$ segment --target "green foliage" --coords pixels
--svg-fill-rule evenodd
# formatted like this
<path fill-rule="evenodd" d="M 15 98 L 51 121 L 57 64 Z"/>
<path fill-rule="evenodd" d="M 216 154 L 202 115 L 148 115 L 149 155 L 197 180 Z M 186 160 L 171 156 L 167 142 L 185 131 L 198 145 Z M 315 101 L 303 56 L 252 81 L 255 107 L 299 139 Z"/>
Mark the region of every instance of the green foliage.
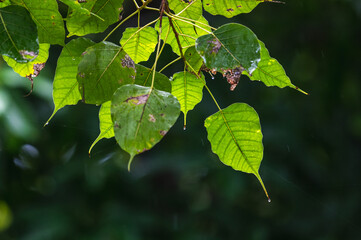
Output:
<path fill-rule="evenodd" d="M 233 0 L 218 1 L 208 0 L 164 0 L 159 8 L 149 7 L 150 0 L 146 0 L 139 6 L 137 1 L 133 1 L 137 10 L 124 18 L 103 40 L 96 43 L 85 37 L 75 37 L 64 46 L 58 61 L 53 87 L 54 111 L 49 120 L 63 107 L 76 104 L 81 100 L 88 104 L 102 105 L 99 112 L 100 133 L 90 148 L 89 153 L 100 139 L 114 137 L 121 148 L 130 154 L 129 166 L 135 156 L 150 149 L 161 140 L 175 123 L 182 110 L 186 126 L 187 113 L 202 101 L 204 88 L 209 93 L 218 109 L 216 113 L 206 119 L 205 125 L 213 152 L 217 154 L 223 163 L 237 170 L 253 174 L 257 177 L 268 196 L 258 171 L 263 157 L 262 133 L 258 115 L 253 108 L 244 103 L 235 103 L 222 110 L 208 87 L 202 71 L 213 73 L 220 72 L 231 85 L 231 91 L 237 86 L 243 72 L 252 80 L 263 81 L 267 86 L 288 87 L 300 90 L 291 83 L 283 68 L 276 59 L 271 58 L 265 46 L 250 29 L 240 24 L 233 23 L 225 24 L 217 29 L 209 25 L 207 20 L 202 16 L 202 5 L 208 13 L 231 17 L 241 13 L 248 13 L 260 3 L 271 1 Z M 50 44 L 64 45 L 65 30 L 64 23 L 55 0 L 8 0 L 0 3 L 0 52 L 8 64 L 22 76 L 35 77 L 39 74 L 47 59 Z M 120 21 L 123 8 L 123 0 L 90 0 L 86 1 L 60 0 L 69 7 L 65 25 L 70 36 L 81 36 L 103 32 L 112 24 Z M 120 45 L 106 41 L 110 35 L 129 19 L 138 14 L 138 27 L 128 27 L 123 33 L 122 38 L 116 41 Z M 163 52 L 165 44 L 169 44 L 173 50 L 179 57 L 159 70 L 158 61 Z M 158 18 L 142 26 L 139 20 L 143 9 L 159 12 Z M 176 73 L 170 78 L 161 73 L 166 68 L 178 61 L 182 61 L 184 71 Z M 148 68 L 138 63 L 149 60 L 154 51 L 155 55 L 153 66 Z"/>

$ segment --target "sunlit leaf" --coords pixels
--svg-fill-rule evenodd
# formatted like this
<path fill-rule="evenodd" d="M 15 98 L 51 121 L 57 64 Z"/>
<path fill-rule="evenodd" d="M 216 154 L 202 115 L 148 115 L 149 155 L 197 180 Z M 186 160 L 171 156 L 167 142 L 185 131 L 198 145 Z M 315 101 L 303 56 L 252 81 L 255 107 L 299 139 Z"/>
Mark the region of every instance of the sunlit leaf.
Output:
<path fill-rule="evenodd" d="M 261 81 L 267 86 L 276 86 L 282 88 L 287 87 L 291 87 L 304 93 L 306 93 L 291 83 L 290 79 L 286 74 L 281 64 L 275 59 L 270 56 L 268 51 L 263 42 L 259 41 L 261 48 L 261 60 L 258 64 L 257 69 L 248 77 L 252 80 L 256 80 Z"/>
<path fill-rule="evenodd" d="M 222 72 L 229 69 L 234 69 L 238 67 L 241 67 L 246 69 L 248 73 L 252 73 L 257 67 L 257 65 L 260 60 L 260 46 L 256 35 L 248 28 L 240 24 L 231 23 L 222 26 L 211 34 L 199 37 L 196 42 L 196 49 L 203 58 L 206 66 L 211 69 Z"/>
<path fill-rule="evenodd" d="M 123 47 L 124 51 L 125 50 L 135 63 L 138 63 L 143 61 L 147 61 L 154 50 L 158 42 L 158 35 L 156 30 L 152 27 L 147 27 L 137 33 L 138 28 L 127 28 L 124 32 L 120 43 Z"/>
<path fill-rule="evenodd" d="M 118 46 L 109 42 L 101 42 L 91 47 L 90 47 L 83 53 L 83 57 L 79 63 L 77 79 L 79 84 L 79 88 L 82 98 L 85 103 L 96 104 L 101 104 L 111 100 L 114 92 L 122 85 L 134 83 L 135 77 L 135 65 L 132 59 Z"/>
<path fill-rule="evenodd" d="M 150 87 L 152 82 L 153 71 L 150 69 L 141 65 L 137 64 L 136 65 L 136 73 L 135 84 L 142 86 L 146 86 Z M 170 81 L 168 77 L 161 73 L 157 72 L 155 74 L 154 88 L 159 89 L 157 90 L 165 91 L 170 93 L 172 89 L 172 86 Z"/>
<path fill-rule="evenodd" d="M 74 105 L 78 103 L 81 98 L 78 88 L 77 74 L 78 70 L 78 65 L 81 59 L 83 52 L 89 47 L 95 44 L 95 43 L 88 39 L 84 38 L 78 38 L 69 42 L 63 49 L 58 60 L 53 85 L 53 99 L 55 107 L 53 113 L 47 122 L 48 123 L 58 110 L 62 108 L 67 105 Z"/>
<path fill-rule="evenodd" d="M 0 8 L 1 8 L 11 5 L 10 0 L 4 0 L 1 2 L 0 0 Z"/>
<path fill-rule="evenodd" d="M 90 13 L 90 15 L 86 14 L 82 11 L 72 10 L 70 11 L 66 22 L 69 33 L 68 37 L 75 35 L 81 36 L 92 33 L 96 33 L 105 31 L 108 26 L 118 21 L 119 21 L 119 16 L 123 8 L 123 0 L 93 0 L 82 3 L 81 7 L 87 9 Z"/>
<path fill-rule="evenodd" d="M 171 9 L 177 14 L 181 13 L 179 16 L 185 17 L 190 19 L 197 20 L 202 16 L 202 4 L 201 0 L 195 0 L 191 1 L 183 0 L 168 0 L 170 9 Z"/>
<path fill-rule="evenodd" d="M 224 164 L 232 167 L 233 169 L 247 173 L 252 173 L 257 177 L 265 191 L 267 193 L 259 173 L 259 169 L 263 156 L 263 147 L 262 140 L 263 136 L 261 130 L 259 118 L 257 113 L 253 108 L 246 104 L 242 103 L 235 103 L 230 106 L 212 115 L 206 119 L 205 124 L 208 135 L 208 139 L 211 143 L 212 151 L 217 155 Z"/>
<path fill-rule="evenodd" d="M 114 128 L 113 123 L 111 117 L 111 101 L 109 101 L 102 104 L 100 109 L 99 112 L 99 123 L 100 133 L 96 140 L 94 141 L 89 150 L 89 154 L 94 146 L 95 146 L 97 142 L 104 138 L 109 138 L 107 139 L 114 137 Z"/>
<path fill-rule="evenodd" d="M 174 124 L 179 116 L 180 110 L 180 106 L 178 100 L 172 95 L 170 93 L 137 85 L 126 85 L 121 87 L 116 91 L 112 100 L 111 112 L 114 125 L 115 138 L 122 149 L 128 152 L 131 156 L 129 163 L 129 167 L 134 156 L 152 148 L 156 144 L 160 141 Z"/>
<path fill-rule="evenodd" d="M 222 15 L 228 18 L 231 18 L 239 14 L 244 13 L 248 13 L 252 11 L 259 3 L 266 2 L 272 2 L 272 0 L 226 0 L 222 1 L 216 0 L 203 0 L 203 6 L 205 10 L 213 15 Z"/>
<path fill-rule="evenodd" d="M 39 43 L 46 43 L 64 45 L 65 31 L 64 27 L 64 23 L 61 15 L 58 10 L 58 5 L 56 0 L 12 0 L 12 2 L 21 6 L 27 9 L 37 25 L 39 38 Z"/>
<path fill-rule="evenodd" d="M 185 72 L 180 72 L 173 75 L 172 86 L 172 93 L 178 100 L 181 106 L 181 110 L 184 114 L 184 128 L 186 127 L 186 123 L 187 115 L 188 111 L 191 111 L 197 104 L 201 102 L 203 95 L 202 91 L 205 83 L 194 74 L 184 71 Z M 203 74 L 200 74 L 201 78 L 204 80 Z"/>
<path fill-rule="evenodd" d="M 12 5 L 0 9 L 0 54 L 10 57 L 14 59 L 18 62 L 27 62 L 33 59 L 38 55 L 39 47 L 37 30 L 37 26 L 33 21 L 28 11 L 24 8 L 20 6 L 12 6 Z"/>
<path fill-rule="evenodd" d="M 183 53 L 190 47 L 195 45 L 196 38 L 208 33 L 197 28 L 190 24 L 177 20 L 173 20 L 173 25 L 175 29 L 178 33 L 180 44 L 181 44 Z M 162 24 L 162 32 L 161 37 L 163 40 L 167 39 L 166 43 L 170 45 L 172 49 L 176 54 L 180 55 L 179 45 L 178 45 L 176 37 L 170 25 L 168 17 L 163 17 Z M 199 25 L 203 28 L 208 31 L 210 31 L 210 28 L 202 25 Z M 159 29 L 159 22 L 154 29 Z"/>
<path fill-rule="evenodd" d="M 50 44 L 46 44 L 42 43 L 44 44 L 40 44 L 40 47 L 38 56 L 33 60 L 26 63 L 19 63 L 17 62 L 13 59 L 9 57 L 5 56 L 3 58 L 7 63 L 10 67 L 12 67 L 14 71 L 23 77 L 36 77 L 39 73 L 38 69 L 43 67 L 48 59 L 49 53 Z"/>

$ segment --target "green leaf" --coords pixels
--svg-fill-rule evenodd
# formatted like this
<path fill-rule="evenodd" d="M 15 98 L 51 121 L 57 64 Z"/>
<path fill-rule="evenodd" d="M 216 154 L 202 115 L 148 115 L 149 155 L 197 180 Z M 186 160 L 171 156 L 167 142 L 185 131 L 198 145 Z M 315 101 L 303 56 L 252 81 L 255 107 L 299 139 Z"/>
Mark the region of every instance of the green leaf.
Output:
<path fill-rule="evenodd" d="M 167 92 L 136 85 L 126 85 L 119 88 L 115 93 L 112 100 L 111 112 L 114 125 L 115 138 L 122 149 L 128 152 L 131 156 L 128 167 L 129 170 L 130 164 L 134 156 L 152 148 L 156 144 L 160 141 L 174 124 L 179 116 L 180 110 L 180 106 L 178 101 L 174 96 Z"/>
<path fill-rule="evenodd" d="M 65 32 L 63 19 L 61 15 L 58 10 L 58 5 L 56 0 L 12 0 L 12 2 L 21 6 L 27 9 L 36 24 L 38 29 L 39 41 L 41 43 L 46 43 L 64 45 Z"/>
<path fill-rule="evenodd" d="M 195 40 L 200 36 L 208 33 L 197 28 L 190 24 L 177 20 L 173 20 L 173 24 L 175 28 L 179 35 L 180 43 L 183 49 L 183 53 L 190 47 L 195 45 Z M 168 43 L 172 48 L 173 52 L 174 52 L 180 56 L 180 52 L 176 37 L 169 23 L 169 17 L 163 17 L 162 22 L 162 32 L 161 36 L 162 40 L 168 39 L 166 41 L 167 45 Z M 202 25 L 200 26 L 210 32 L 210 28 Z M 159 29 L 159 22 L 157 22 L 155 29 Z"/>
<path fill-rule="evenodd" d="M 134 83 L 135 75 L 135 65 L 132 59 L 118 46 L 109 42 L 101 42 L 91 47 L 90 47 L 83 53 L 83 57 L 79 64 L 77 78 L 79 85 L 79 90 L 82 96 L 82 100 L 86 103 L 95 104 L 101 104 L 107 101 L 110 101 L 115 91 L 122 85 Z"/>
<path fill-rule="evenodd" d="M 247 76 L 252 80 L 262 81 L 266 86 L 276 86 L 280 88 L 289 87 L 293 88 L 305 94 L 308 94 L 303 91 L 291 83 L 289 78 L 286 74 L 281 64 L 275 59 L 270 57 L 269 53 L 263 42 L 259 41 L 261 48 L 261 60 L 258 64 L 257 68 L 252 74 Z"/>
<path fill-rule="evenodd" d="M 152 78 L 153 72 L 152 70 L 148 68 L 138 64 L 136 64 L 136 73 L 135 84 L 143 86 L 147 86 L 150 87 L 152 82 Z M 155 74 L 154 88 L 155 88 L 162 91 L 169 92 L 169 94 L 172 90 L 172 86 L 170 81 L 168 77 L 161 73 L 157 72 Z"/>
<path fill-rule="evenodd" d="M 248 28 L 240 24 L 231 23 L 222 26 L 211 34 L 199 37 L 196 42 L 196 48 L 197 50 L 204 60 L 206 66 L 211 69 L 217 71 L 224 71 L 241 67 L 246 69 L 250 75 L 257 67 L 257 65 L 260 60 L 260 46 L 256 35 Z"/>
<path fill-rule="evenodd" d="M 203 6 L 205 10 L 206 11 L 213 15 L 221 15 L 230 18 L 242 13 L 248 13 L 252 11 L 259 3 L 264 2 L 272 2 L 272 0 L 226 0 L 222 1 L 216 0 L 203 0 Z"/>
<path fill-rule="evenodd" d="M 48 124 L 57 111 L 67 105 L 73 105 L 77 104 L 80 99 L 81 101 L 81 96 L 78 89 L 78 83 L 77 79 L 78 65 L 81 59 L 83 52 L 89 47 L 95 44 L 94 42 L 89 39 L 83 38 L 76 38 L 78 39 L 71 40 L 63 49 L 58 60 L 53 85 L 53 99 L 55 107 L 53 112 L 46 124 Z"/>
<path fill-rule="evenodd" d="M 184 0 L 168 0 L 169 5 L 170 9 L 174 11 L 176 15 L 177 13 L 178 15 L 181 11 L 182 12 L 179 16 L 185 17 L 190 19 L 197 20 L 202 16 L 202 4 L 201 0 L 186 1 Z"/>
<path fill-rule="evenodd" d="M 11 5 L 10 0 L 4 0 L 1 2 L 0 0 L 0 8 L 1 8 Z"/>
<path fill-rule="evenodd" d="M 120 43 L 123 47 L 123 48 L 133 60 L 136 64 L 137 63 L 148 60 L 150 56 L 153 52 L 158 42 L 158 35 L 156 30 L 152 27 L 147 27 L 142 30 L 134 35 L 134 33 L 138 31 L 138 28 L 127 28 L 124 32 Z"/>
<path fill-rule="evenodd" d="M 84 14 L 88 16 L 92 15 L 91 14 L 90 11 L 82 6 L 83 5 L 88 2 L 83 3 L 79 3 L 78 0 L 59 0 L 70 7 L 73 11 L 77 11 L 79 13 Z M 96 2 L 92 1 L 87 4 L 88 8 L 91 8 L 95 3 Z"/>
<path fill-rule="evenodd" d="M 96 33 L 105 31 L 109 25 L 119 21 L 119 17 L 120 13 L 123 9 L 123 0 L 93 0 L 82 4 L 82 8 L 87 9 L 90 13 L 90 15 L 84 14 L 84 11 L 76 11 L 76 9 L 72 11 L 68 14 L 67 22 L 67 26 L 69 33 L 68 37 L 75 35 L 81 36 L 92 33 Z"/>
<path fill-rule="evenodd" d="M 105 138 L 109 138 L 107 139 L 114 137 L 114 128 L 111 116 L 111 101 L 109 101 L 102 104 L 100 109 L 99 112 L 99 117 L 100 133 L 96 140 L 94 141 L 89 150 L 89 156 L 90 154 L 92 149 L 96 144 L 98 142 L 102 139 Z"/>
<path fill-rule="evenodd" d="M 208 135 L 208 139 L 211 144 L 212 150 L 220 159 L 224 164 L 230 166 L 236 170 L 254 174 L 260 182 L 268 198 L 268 195 L 258 171 L 263 157 L 263 147 L 262 140 L 263 136 L 261 130 L 260 122 L 257 112 L 250 106 L 244 103 L 235 103 L 230 106 L 212 115 L 206 119 L 205 124 Z"/>
<path fill-rule="evenodd" d="M 186 60 L 192 67 L 194 71 L 199 72 L 203 65 L 203 60 L 196 50 L 195 47 L 191 47 L 187 49 L 184 55 L 184 56 Z M 189 71 L 192 72 L 192 69 Z"/>
<path fill-rule="evenodd" d="M 27 62 L 33 59 L 38 55 L 39 47 L 37 29 L 36 25 L 33 21 L 28 11 L 24 8 L 20 6 L 9 6 L 0 9 L 0 54 L 10 57 L 14 59 L 18 62 Z"/>
<path fill-rule="evenodd" d="M 195 75 L 186 71 L 180 72 L 173 75 L 172 88 L 172 93 L 178 100 L 181 106 L 181 110 L 184 114 L 184 130 L 186 127 L 186 123 L 187 115 L 188 111 L 191 111 L 197 104 L 201 102 L 203 95 L 202 90 L 203 92 L 204 82 Z M 205 81 L 202 73 L 201 78 Z"/>
<path fill-rule="evenodd" d="M 7 63 L 10 67 L 12 67 L 14 71 L 23 77 L 35 77 L 40 73 L 39 68 L 41 68 L 40 70 L 44 67 L 49 55 L 49 52 L 50 44 L 42 43 L 44 44 L 40 44 L 40 47 L 38 56 L 33 60 L 26 63 L 19 63 L 15 61 L 15 60 L 9 57 L 5 56 L 3 58 Z"/>

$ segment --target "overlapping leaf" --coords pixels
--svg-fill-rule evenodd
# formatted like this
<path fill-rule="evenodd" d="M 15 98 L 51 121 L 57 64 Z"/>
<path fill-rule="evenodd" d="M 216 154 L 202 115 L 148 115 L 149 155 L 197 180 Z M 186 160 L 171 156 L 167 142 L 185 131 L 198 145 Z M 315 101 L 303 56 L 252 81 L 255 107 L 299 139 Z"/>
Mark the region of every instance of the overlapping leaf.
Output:
<path fill-rule="evenodd" d="M 118 21 L 119 21 L 119 15 L 123 8 L 123 0 L 93 0 L 81 4 L 81 7 L 87 9 L 91 14 L 84 14 L 84 11 L 77 11 L 77 9 L 73 9 L 69 14 L 67 20 L 67 26 L 69 33 L 69 37 L 73 35 L 83 36 L 87 34 L 94 33 L 103 32 L 110 25 Z"/>
<path fill-rule="evenodd" d="M 37 67 L 45 65 L 49 55 L 49 52 L 50 44 L 44 44 L 43 42 L 40 46 L 39 53 L 37 57 L 33 60 L 26 63 L 19 63 L 17 62 L 13 59 L 9 57 L 5 56 L 3 57 L 4 59 L 11 68 L 21 76 L 24 77 L 29 77 L 37 75 L 39 73 L 37 69 L 40 69 Z"/>
<path fill-rule="evenodd" d="M 204 78 L 203 74 L 199 74 L 203 80 L 203 81 L 194 74 L 184 71 L 185 72 L 180 72 L 173 75 L 172 88 L 172 93 L 178 100 L 181 106 L 181 110 L 184 114 L 184 129 L 186 126 L 186 122 L 188 110 L 189 111 L 193 110 L 196 105 L 201 102 L 203 95 L 202 91 L 204 86 Z"/>
<path fill-rule="evenodd" d="M 221 0 L 223 1 L 217 0 L 203 0 L 203 6 L 205 10 L 213 15 L 221 15 L 230 18 L 242 13 L 248 13 L 252 11 L 259 3 L 264 2 L 270 2 L 273 0 Z"/>
<path fill-rule="evenodd" d="M 262 140 L 263 136 L 261 130 L 259 118 L 257 113 L 253 108 L 246 104 L 242 103 L 235 103 L 230 106 L 222 110 L 207 118 L 205 122 L 205 126 L 208 134 L 208 139 L 211 143 L 212 151 L 217 154 L 221 161 L 226 165 L 230 166 L 236 170 L 254 174 L 258 179 L 267 194 L 258 171 L 263 157 L 263 147 Z"/>
<path fill-rule="evenodd" d="M 24 8 L 20 6 L 15 6 L 11 5 L 0 9 L 0 54 L 10 57 L 14 59 L 18 62 L 27 62 L 33 59 L 38 55 L 39 47 L 37 30 L 37 26 L 33 21 L 28 11 Z"/>
<path fill-rule="evenodd" d="M 89 47 L 95 44 L 95 43 L 88 39 L 84 38 L 78 38 L 69 42 L 63 49 L 58 60 L 53 85 L 53 99 L 55 107 L 53 113 L 47 122 L 48 123 L 58 110 L 62 108 L 67 105 L 73 105 L 77 104 L 80 99 L 81 101 L 81 96 L 78 89 L 77 72 L 78 74 L 78 65 L 81 59 L 83 52 Z"/>
<path fill-rule="evenodd" d="M 202 5 L 202 1 L 200 0 L 185 1 L 183 0 L 168 0 L 169 6 L 174 12 L 180 16 L 188 18 L 194 20 L 198 20 L 202 15 L 202 10 L 203 12 Z"/>
<path fill-rule="evenodd" d="M 188 70 L 191 72 L 193 72 L 193 70 L 197 73 L 198 73 L 203 65 L 203 60 L 196 50 L 194 46 L 187 49 L 184 55 L 186 60 L 192 67 L 193 68 Z M 189 66 L 186 67 L 189 68 Z"/>
<path fill-rule="evenodd" d="M 156 144 L 160 141 L 174 124 L 179 116 L 180 110 L 179 102 L 177 100 L 174 96 L 167 92 L 136 85 L 126 85 L 121 87 L 116 91 L 112 100 L 111 112 L 114 125 L 114 131 L 116 139 L 121 148 L 128 152 L 131 156 L 130 163 L 134 156 L 152 148 Z"/>
<path fill-rule="evenodd" d="M 142 86 L 145 86 L 150 87 L 152 82 L 153 71 L 150 69 L 141 65 L 137 64 L 136 65 L 136 73 L 135 84 Z M 172 86 L 170 81 L 168 77 L 161 73 L 157 72 L 155 74 L 154 88 L 162 91 L 169 92 L 169 94 L 172 90 Z"/>
<path fill-rule="evenodd" d="M 123 48 L 133 60 L 136 64 L 142 61 L 147 61 L 154 50 L 157 44 L 158 40 L 158 35 L 156 30 L 152 27 L 147 27 L 137 33 L 138 28 L 127 28 L 124 32 L 120 43 L 123 47 Z"/>
<path fill-rule="evenodd" d="M 95 146 L 97 142 L 104 138 L 109 138 L 107 139 L 114 137 L 114 128 L 111 116 L 111 101 L 109 101 L 102 104 L 100 109 L 99 112 L 99 123 L 100 133 L 96 140 L 94 141 L 89 150 L 89 154 L 94 146 Z"/>
<path fill-rule="evenodd" d="M 85 103 L 96 104 L 101 104 L 111 100 L 113 93 L 122 85 L 134 83 L 135 77 L 135 65 L 132 59 L 118 46 L 109 42 L 101 42 L 91 47 L 90 47 L 83 53 L 83 57 L 79 64 L 77 78 L 82 99 Z"/>
<path fill-rule="evenodd" d="M 13 3 L 22 6 L 28 10 L 37 26 L 38 30 L 39 40 L 40 43 L 44 43 L 64 45 L 65 31 L 64 27 L 64 23 L 61 15 L 58 10 L 58 5 L 56 0 L 12 0 Z"/>
<path fill-rule="evenodd" d="M 268 51 L 263 42 L 259 41 L 261 48 L 260 55 L 261 53 L 261 60 L 258 64 L 257 69 L 248 77 L 252 80 L 256 80 L 261 81 L 267 86 L 276 86 L 282 88 L 286 87 L 290 87 L 305 93 L 297 87 L 291 83 L 290 79 L 286 74 L 281 64 L 275 59 L 270 56 Z"/>
<path fill-rule="evenodd" d="M 260 60 L 260 46 L 256 35 L 248 28 L 240 24 L 231 23 L 222 26 L 211 34 L 199 37 L 196 42 L 196 49 L 203 58 L 206 66 L 211 69 L 218 71 L 223 71 L 229 69 L 234 69 L 241 66 L 246 69 L 248 73 L 252 73 L 257 67 L 257 65 Z"/>
<path fill-rule="evenodd" d="M 172 20 L 175 29 L 178 33 L 179 39 L 184 53 L 188 47 L 194 46 L 195 42 L 195 39 L 203 35 L 208 34 L 208 32 L 194 26 L 194 25 L 186 23 L 182 21 L 176 20 Z M 162 32 L 161 37 L 163 40 L 167 39 L 166 42 L 168 44 L 172 47 L 173 52 L 174 52 L 180 56 L 180 52 L 176 37 L 171 27 L 169 22 L 169 18 L 163 16 L 162 23 Z M 210 28 L 204 25 L 196 24 L 201 26 L 200 27 L 210 32 Z M 203 23 L 208 24 L 204 18 L 202 18 L 198 21 L 205 22 Z M 158 22 L 155 28 L 158 29 Z"/>
<path fill-rule="evenodd" d="M 10 0 L 4 0 L 1 2 L 0 0 L 0 8 L 1 8 L 11 5 Z"/>

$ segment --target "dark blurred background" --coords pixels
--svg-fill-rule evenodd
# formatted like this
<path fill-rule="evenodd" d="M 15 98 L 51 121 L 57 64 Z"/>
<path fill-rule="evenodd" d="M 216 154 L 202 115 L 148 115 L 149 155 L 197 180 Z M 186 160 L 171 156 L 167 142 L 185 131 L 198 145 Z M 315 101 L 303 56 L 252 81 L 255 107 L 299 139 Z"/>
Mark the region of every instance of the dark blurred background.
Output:
<path fill-rule="evenodd" d="M 91 159 L 88 155 L 88 149 L 98 134 L 98 107 L 82 104 L 61 109 L 47 127 L 42 127 L 52 112 L 52 82 L 61 48 L 53 45 L 47 66 L 35 80 L 34 92 L 28 97 L 23 97 L 29 92 L 30 84 L 26 78 L 21 78 L 0 59 L 0 240 L 99 239 L 123 239 L 127 240 L 150 239 L 211 239 L 243 239 L 252 240 L 275 239 L 311 239 L 315 240 L 360 239 L 361 229 L 361 110 L 360 105 L 361 75 L 359 55 L 361 51 L 361 0 L 289 0 L 286 4 L 262 3 L 251 13 L 230 19 L 205 14 L 211 25 L 218 27 L 227 22 L 238 22 L 250 27 L 267 46 L 272 56 L 279 60 L 295 85 L 310 93 L 308 97 L 292 89 L 269 88 L 259 82 L 251 82 L 245 76 L 234 92 L 230 92 L 228 83 L 219 76 L 213 80 L 207 75 L 209 86 L 223 108 L 235 102 L 246 102 L 255 108 L 260 116 L 264 137 L 265 152 L 260 171 L 273 202 L 268 203 L 259 184 L 254 176 L 235 171 L 221 163 L 211 151 L 203 124 L 205 118 L 217 111 L 206 91 L 203 100 L 188 116 L 188 129 L 182 130 L 183 115 L 164 139 L 150 151 L 136 157 L 129 174 L 126 167 L 129 156 L 118 147 L 114 139 L 102 140 L 93 150 Z M 118 43 L 125 26 L 136 26 L 136 19 L 132 19 L 109 39 Z M 176 57 L 168 46 L 160 66 Z M 168 76 L 174 72 L 182 70 L 182 65 L 175 65 L 165 72 Z M 143 23 L 156 16 L 150 13 L 142 16 Z M 132 11 L 132 4 L 127 4 L 124 17 Z M 102 40 L 102 35 L 90 36 L 97 41 Z M 67 10 L 61 5 L 63 13 Z"/>

